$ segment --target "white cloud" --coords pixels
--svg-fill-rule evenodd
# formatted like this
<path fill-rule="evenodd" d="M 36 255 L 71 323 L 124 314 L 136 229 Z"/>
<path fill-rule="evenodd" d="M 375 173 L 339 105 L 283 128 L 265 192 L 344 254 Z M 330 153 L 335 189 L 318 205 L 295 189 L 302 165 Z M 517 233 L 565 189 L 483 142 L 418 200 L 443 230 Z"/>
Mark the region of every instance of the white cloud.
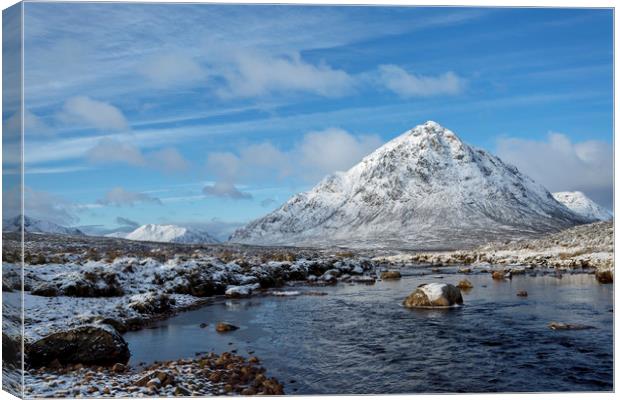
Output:
<path fill-rule="evenodd" d="M 97 203 L 103 205 L 113 205 L 118 207 L 125 206 L 132 206 L 137 203 L 152 203 L 161 205 L 162 203 L 160 199 L 144 193 L 126 191 L 123 187 L 116 187 L 105 194 L 103 198 L 98 200 Z"/>
<path fill-rule="evenodd" d="M 62 110 L 58 116 L 61 121 L 67 124 L 82 124 L 102 130 L 124 130 L 128 128 L 128 124 L 122 112 L 116 107 L 106 102 L 95 100 L 85 96 L 78 96 L 68 99 L 64 104 Z"/>
<path fill-rule="evenodd" d="M 279 149 L 269 142 L 254 144 L 241 148 L 237 154 L 226 152 L 211 153 L 207 155 L 207 167 L 210 174 L 216 177 L 218 182 L 235 183 L 277 178 L 296 177 L 310 182 L 314 182 L 328 174 L 338 171 L 346 170 L 358 162 L 365 156 L 380 146 L 383 141 L 376 135 L 363 135 L 357 136 L 339 128 L 329 128 L 322 131 L 309 132 L 288 151 Z"/>
<path fill-rule="evenodd" d="M 593 140 L 575 143 L 566 135 L 559 133 L 549 133 L 546 140 L 531 140 L 515 138 L 501 138 L 497 144 L 497 155 L 505 161 L 515 165 L 521 171 L 543 185 L 552 192 L 561 191 L 581 191 L 585 193 L 595 201 L 606 207 L 612 208 L 613 190 L 613 147 L 608 143 Z"/>
<path fill-rule="evenodd" d="M 205 69 L 201 66 L 191 57 L 181 53 L 167 53 L 148 57 L 138 69 L 140 73 L 157 86 L 164 87 L 194 83 L 206 79 L 207 73 Z"/>
<path fill-rule="evenodd" d="M 186 171 L 189 167 L 189 162 L 183 157 L 179 151 L 172 147 L 168 147 L 146 153 L 144 153 L 137 147 L 130 143 L 120 141 L 109 137 L 106 137 L 99 140 L 97 144 L 88 151 L 86 155 L 88 160 L 93 163 L 103 164 L 104 163 L 119 163 L 142 167 L 149 167 L 165 173 L 176 173 Z"/>
<path fill-rule="evenodd" d="M 352 91 L 354 84 L 354 79 L 345 71 L 333 68 L 325 63 L 313 64 L 304 61 L 298 53 L 293 53 L 289 56 L 274 56 L 245 50 L 235 51 L 230 63 L 220 66 L 219 71 L 226 81 L 226 87 L 217 92 L 224 97 L 251 97 L 265 95 L 275 92 L 295 91 L 306 92 L 328 97 L 339 97 Z"/>
<path fill-rule="evenodd" d="M 227 197 L 233 199 L 252 199 L 253 196 L 249 193 L 240 191 L 234 184 L 226 182 L 217 182 L 212 185 L 208 185 L 203 188 L 203 193 L 207 196 L 223 197 Z"/>
<path fill-rule="evenodd" d="M 136 147 L 129 143 L 123 142 L 110 138 L 102 138 L 96 145 L 87 152 L 87 159 L 93 163 L 124 163 L 135 166 L 144 166 L 146 161 L 140 150 Z"/>
<path fill-rule="evenodd" d="M 188 170 L 189 166 L 189 162 L 183 157 L 179 151 L 173 148 L 165 148 L 160 150 L 154 151 L 147 154 L 148 163 L 154 168 L 167 173 L 180 172 Z"/>
<path fill-rule="evenodd" d="M 379 82 L 387 88 L 404 98 L 433 96 L 440 95 L 455 95 L 460 93 L 464 90 L 466 81 L 451 71 L 437 76 L 428 76 L 411 74 L 399 66 L 393 65 L 382 65 L 378 67 L 379 78 Z"/>
<path fill-rule="evenodd" d="M 374 150 L 381 146 L 382 142 L 378 136 L 374 135 L 367 135 L 355 136 L 342 129 L 334 128 L 331 128 L 321 131 L 307 133 L 295 151 L 299 155 L 298 159 L 307 178 L 312 179 L 319 179 L 327 174 L 348 169 Z"/>

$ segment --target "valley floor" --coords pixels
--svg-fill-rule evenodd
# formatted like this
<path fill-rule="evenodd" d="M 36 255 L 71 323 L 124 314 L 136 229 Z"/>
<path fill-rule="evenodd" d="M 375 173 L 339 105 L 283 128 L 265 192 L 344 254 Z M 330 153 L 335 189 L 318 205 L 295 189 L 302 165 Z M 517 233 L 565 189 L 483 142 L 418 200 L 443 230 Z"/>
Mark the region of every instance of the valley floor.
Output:
<path fill-rule="evenodd" d="M 87 354 L 88 338 L 80 339 L 74 330 L 89 326 L 115 335 L 147 327 L 153 322 L 183 311 L 204 305 L 216 297 L 286 296 L 300 294 L 282 287 L 293 282 L 297 285 L 317 287 L 304 295 L 323 295 L 320 287 L 340 284 L 372 284 L 381 277 L 381 271 L 418 265 L 434 267 L 429 273 L 439 273 L 441 266 L 459 265 L 466 272 L 469 264 L 480 273 L 504 270 L 517 274 L 527 268 L 556 273 L 575 270 L 596 273 L 602 283 L 613 281 L 613 222 L 604 222 L 577 227 L 538 239 L 490 244 L 468 251 L 411 253 L 405 252 L 391 253 L 355 252 L 339 249 L 261 248 L 246 246 L 209 245 L 186 245 L 134 242 L 119 239 L 41 235 L 27 235 L 24 277 L 25 334 L 27 371 L 26 376 L 26 395 L 39 396 L 197 395 L 233 393 L 250 394 L 281 394 L 284 388 L 253 360 L 230 354 L 197 354 L 195 358 L 160 363 L 135 369 L 122 367 L 127 359 L 98 359 L 98 354 L 89 354 L 90 359 L 67 358 L 66 354 L 54 353 L 52 345 L 77 335 L 71 344 L 78 354 Z M 19 342 L 21 307 L 21 272 L 18 264 L 12 262 L 19 248 L 19 236 L 4 233 L 3 296 L 3 342 Z M 117 352 L 124 345 L 117 340 L 105 351 Z M 200 376 L 194 383 L 184 377 Z"/>

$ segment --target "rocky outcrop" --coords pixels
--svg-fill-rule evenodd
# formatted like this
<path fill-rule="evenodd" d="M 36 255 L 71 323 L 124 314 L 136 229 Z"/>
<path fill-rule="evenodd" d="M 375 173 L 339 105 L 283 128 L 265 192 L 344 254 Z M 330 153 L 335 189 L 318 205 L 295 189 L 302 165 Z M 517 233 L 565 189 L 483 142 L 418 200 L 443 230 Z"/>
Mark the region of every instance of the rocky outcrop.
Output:
<path fill-rule="evenodd" d="M 244 285 L 236 286 L 230 286 L 226 289 L 225 293 L 226 297 L 235 298 L 250 297 L 254 290 L 260 289 L 260 283 L 255 283 L 253 284 Z"/>
<path fill-rule="evenodd" d="M 158 293 L 148 292 L 150 293 L 135 295 L 130 298 L 129 307 L 130 308 L 142 314 L 149 315 L 166 313 L 171 310 L 171 306 L 175 304 L 174 298 L 172 300 L 168 294 Z"/>
<path fill-rule="evenodd" d="M 27 363 L 33 367 L 40 367 L 59 363 L 63 365 L 80 363 L 86 365 L 112 365 L 116 363 L 125 363 L 129 360 L 130 352 L 127 343 L 119 333 L 110 327 L 87 325 L 49 335 L 27 346 L 26 351 Z"/>
<path fill-rule="evenodd" d="M 36 295 L 49 297 L 60 296 L 83 297 L 107 297 L 122 296 L 124 291 L 118 279 L 116 272 L 112 271 L 108 271 L 103 268 L 97 268 L 75 273 L 48 281 L 40 283 L 32 289 L 32 294 Z"/>
<path fill-rule="evenodd" d="M 404 300 L 403 305 L 408 308 L 435 308 L 448 307 L 464 303 L 463 302 L 461 292 L 458 288 L 450 284 L 436 283 L 430 283 L 426 284 L 422 284 Z"/>

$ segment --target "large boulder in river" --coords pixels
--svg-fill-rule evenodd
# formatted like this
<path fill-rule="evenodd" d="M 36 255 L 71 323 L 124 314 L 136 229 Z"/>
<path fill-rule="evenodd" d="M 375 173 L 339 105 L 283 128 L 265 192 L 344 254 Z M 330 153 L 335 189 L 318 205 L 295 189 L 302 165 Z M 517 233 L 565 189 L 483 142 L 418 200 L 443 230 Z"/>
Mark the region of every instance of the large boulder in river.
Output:
<path fill-rule="evenodd" d="M 451 284 L 437 283 L 430 283 L 426 284 L 422 284 L 404 300 L 403 305 L 409 308 L 424 308 L 447 307 L 463 303 L 461 292 L 458 288 Z"/>
<path fill-rule="evenodd" d="M 125 363 L 129 360 L 130 352 L 127 343 L 117 331 L 110 327 L 87 325 L 51 334 L 27 346 L 26 353 L 28 363 L 33 367 L 47 366 L 56 360 L 61 364 L 108 365 L 112 365 L 116 363 Z"/>

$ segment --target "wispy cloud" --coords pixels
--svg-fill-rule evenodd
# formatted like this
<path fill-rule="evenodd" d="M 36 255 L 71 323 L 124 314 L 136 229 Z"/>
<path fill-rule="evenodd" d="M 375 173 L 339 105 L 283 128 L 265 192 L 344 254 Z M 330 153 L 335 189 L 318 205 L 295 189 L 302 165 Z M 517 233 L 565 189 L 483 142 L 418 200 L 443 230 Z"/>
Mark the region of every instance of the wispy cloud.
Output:
<path fill-rule="evenodd" d="M 444 95 L 454 95 L 462 93 L 465 87 L 465 80 L 452 72 L 448 72 L 435 76 L 429 76 L 413 74 L 396 65 L 381 65 L 378 70 L 379 76 L 379 82 L 387 88 L 400 96 L 405 98 Z"/>
<path fill-rule="evenodd" d="M 318 95 L 332 97 L 341 96 L 352 91 L 354 84 L 354 79 L 345 71 L 331 67 L 325 63 L 317 64 L 312 64 L 302 59 L 299 53 L 293 53 L 287 56 L 274 56 L 245 49 L 241 51 L 235 51 L 230 63 L 223 65 L 220 69 L 226 82 L 226 86 L 218 90 L 219 94 L 226 97 L 241 97 L 262 96 L 273 92 L 298 91 L 313 93 Z"/>
<path fill-rule="evenodd" d="M 95 146 L 88 150 L 87 155 L 88 160 L 93 163 L 123 163 L 136 166 L 144 166 L 146 161 L 140 150 L 135 146 L 130 143 L 120 141 L 106 137 L 100 140 Z"/>
<path fill-rule="evenodd" d="M 233 199 L 251 199 L 254 197 L 249 193 L 240 191 L 234 184 L 227 182 L 217 182 L 212 185 L 208 185 L 204 187 L 202 191 L 204 195 L 209 196 L 221 197 L 225 197 Z"/>
<path fill-rule="evenodd" d="M 165 53 L 148 56 L 138 67 L 138 72 L 151 82 L 158 87 L 167 87 L 180 85 L 197 84 L 206 79 L 208 75 L 206 69 L 202 66 L 192 57 L 182 52 Z"/>
<path fill-rule="evenodd" d="M 116 187 L 105 194 L 105 196 L 97 201 L 98 204 L 105 205 L 111 205 L 119 207 L 126 206 L 133 206 L 138 203 L 149 203 L 162 205 L 162 203 L 159 198 L 143 193 L 127 191 L 127 190 L 121 187 Z"/>
<path fill-rule="evenodd" d="M 168 147 L 144 153 L 136 146 L 130 142 L 118 140 L 110 137 L 104 137 L 99 140 L 95 146 L 88 150 L 86 156 L 89 162 L 96 164 L 125 164 L 133 166 L 151 168 L 166 173 L 178 173 L 186 171 L 189 167 L 189 163 L 176 148 Z"/>
<path fill-rule="evenodd" d="M 128 128 L 128 123 L 122 112 L 116 107 L 108 103 L 101 101 L 92 99 L 86 96 L 77 96 L 69 99 L 65 102 L 61 111 L 58 116 L 60 120 L 67 124 L 72 124 L 76 123 L 81 124 L 101 130 L 124 130 Z"/>
<path fill-rule="evenodd" d="M 330 128 L 320 131 L 307 132 L 301 140 L 288 150 L 281 150 L 273 144 L 267 141 L 242 147 L 236 153 L 230 152 L 216 152 L 207 154 L 207 172 L 215 176 L 218 182 L 235 183 L 243 181 L 254 181 L 264 179 L 281 179 L 289 177 L 300 179 L 304 181 L 313 182 L 331 173 L 348 169 L 382 144 L 382 140 L 376 135 L 354 135 L 342 129 L 336 128 Z"/>

